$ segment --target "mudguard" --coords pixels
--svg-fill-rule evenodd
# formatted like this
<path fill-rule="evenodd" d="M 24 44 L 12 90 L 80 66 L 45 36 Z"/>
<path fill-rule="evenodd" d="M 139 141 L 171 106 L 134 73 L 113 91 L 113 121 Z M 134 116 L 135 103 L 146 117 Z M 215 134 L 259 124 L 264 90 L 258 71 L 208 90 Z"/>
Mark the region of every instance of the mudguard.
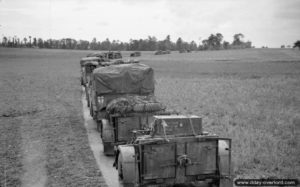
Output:
<path fill-rule="evenodd" d="M 102 141 L 105 142 L 112 142 L 110 143 L 114 142 L 114 130 L 112 125 L 108 123 L 110 122 L 109 121 L 105 119 L 103 119 L 102 122 Z"/>
<path fill-rule="evenodd" d="M 114 140 L 114 131 L 113 127 L 109 122 L 108 120 L 103 119 L 102 122 L 102 128 L 101 132 L 102 136 L 103 148 L 104 154 L 110 156 L 114 155 L 114 144 L 113 146 Z"/>
<path fill-rule="evenodd" d="M 219 170 L 220 174 L 222 177 L 220 180 L 220 187 L 233 187 L 233 166 L 231 162 L 231 155 L 230 151 L 231 147 L 230 142 L 227 140 L 219 140 L 218 144 L 219 160 Z"/>

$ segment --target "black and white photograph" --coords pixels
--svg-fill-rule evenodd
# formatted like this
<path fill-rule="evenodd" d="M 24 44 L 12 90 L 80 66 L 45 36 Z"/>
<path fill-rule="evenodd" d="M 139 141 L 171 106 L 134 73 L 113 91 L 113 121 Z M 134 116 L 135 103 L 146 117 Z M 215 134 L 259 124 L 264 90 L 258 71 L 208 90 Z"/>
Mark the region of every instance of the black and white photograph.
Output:
<path fill-rule="evenodd" d="M 300 0 L 115 0 L 0 0 L 0 187 L 247 187 L 251 186 L 270 187 L 298 187 L 300 179 Z"/>

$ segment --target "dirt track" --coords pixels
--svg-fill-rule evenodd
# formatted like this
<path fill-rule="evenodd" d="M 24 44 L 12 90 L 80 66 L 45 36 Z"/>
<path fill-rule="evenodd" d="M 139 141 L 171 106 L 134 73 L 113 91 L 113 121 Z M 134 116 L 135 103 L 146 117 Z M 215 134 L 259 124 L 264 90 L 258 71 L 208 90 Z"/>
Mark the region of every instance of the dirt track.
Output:
<path fill-rule="evenodd" d="M 96 129 L 96 124 L 94 120 L 91 117 L 89 113 L 89 109 L 87 106 L 86 98 L 84 94 L 84 90 L 83 88 L 82 100 L 83 106 L 84 124 L 86 128 L 88 136 L 89 144 L 93 153 L 98 166 L 105 180 L 106 184 L 110 187 L 120 187 L 124 186 L 119 182 L 117 170 L 113 167 L 114 157 L 108 157 L 103 154 L 103 146 L 102 141 L 99 134 Z"/>

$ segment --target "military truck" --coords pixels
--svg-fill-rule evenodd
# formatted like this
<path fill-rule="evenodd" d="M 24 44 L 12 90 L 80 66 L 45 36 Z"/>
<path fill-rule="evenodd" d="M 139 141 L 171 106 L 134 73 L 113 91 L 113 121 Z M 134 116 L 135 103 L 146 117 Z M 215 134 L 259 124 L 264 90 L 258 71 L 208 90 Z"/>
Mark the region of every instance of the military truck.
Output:
<path fill-rule="evenodd" d="M 137 51 L 130 53 L 130 57 L 137 57 L 141 56 L 141 52 Z"/>
<path fill-rule="evenodd" d="M 122 56 L 121 52 L 120 52 L 108 51 L 110 52 L 105 52 L 104 54 L 104 58 L 109 59 L 121 59 L 122 57 Z"/>
<path fill-rule="evenodd" d="M 87 61 L 86 61 L 82 64 L 81 77 L 81 84 L 84 86 L 85 90 L 85 91 L 87 102 L 88 107 L 90 106 L 89 93 L 89 84 L 91 79 L 91 75 L 94 69 L 98 67 L 100 62 L 91 60 Z"/>
<path fill-rule="evenodd" d="M 103 52 L 92 52 L 94 53 L 90 53 L 85 56 L 87 57 L 93 57 L 104 58 L 105 56 Z"/>
<path fill-rule="evenodd" d="M 155 186 L 160 187 L 178 185 L 183 184 L 191 186 L 208 186 L 233 187 L 231 157 L 231 139 L 221 138 L 214 134 L 207 133 L 202 130 L 202 122 L 201 118 L 197 116 L 175 115 L 167 115 L 153 116 L 154 119 L 149 128 L 137 131 L 132 131 L 132 139 L 131 143 L 124 145 L 119 145 L 115 154 L 116 160 L 114 164 L 118 170 L 119 178 L 123 180 L 124 187 Z"/>
<path fill-rule="evenodd" d="M 165 110 L 165 108 L 162 103 L 158 102 L 154 96 L 154 76 L 153 69 L 146 65 L 138 63 L 126 64 L 112 65 L 105 67 L 98 68 L 93 71 L 91 82 L 91 105 L 90 110 L 93 117 L 97 122 L 97 128 L 101 135 L 104 148 L 104 153 L 107 155 L 114 155 L 114 146 L 120 144 L 124 144 L 131 140 L 131 131 L 141 129 L 149 124 L 153 115 L 168 114 Z"/>
<path fill-rule="evenodd" d="M 158 55 L 171 54 L 171 51 L 169 50 L 164 51 L 160 50 L 157 51 L 153 54 Z"/>
<path fill-rule="evenodd" d="M 100 60 L 100 58 L 98 57 L 84 57 L 80 59 L 80 63 L 81 77 L 81 85 L 83 85 L 84 87 L 85 82 L 84 78 L 83 74 L 84 76 L 84 69 L 85 71 L 84 64 L 87 62 L 94 61 L 99 62 Z"/>

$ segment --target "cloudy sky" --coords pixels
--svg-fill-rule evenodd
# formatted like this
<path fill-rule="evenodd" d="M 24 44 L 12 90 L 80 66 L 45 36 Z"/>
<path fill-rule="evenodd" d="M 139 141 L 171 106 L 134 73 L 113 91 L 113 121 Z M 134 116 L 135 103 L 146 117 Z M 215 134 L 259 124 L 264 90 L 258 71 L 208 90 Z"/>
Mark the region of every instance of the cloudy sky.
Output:
<path fill-rule="evenodd" d="M 222 33 L 225 40 L 232 42 L 232 36 L 236 33 L 243 33 L 245 36 L 245 41 L 249 40 L 257 47 L 265 46 L 274 47 L 278 47 L 283 44 L 286 45 L 292 45 L 296 40 L 300 40 L 300 0 L 182 0 L 0 0 L 0 32 L 1 38 L 4 36 L 12 36 L 16 35 L 23 38 L 25 36 L 41 37 L 44 39 L 53 38 L 58 39 L 69 37 L 76 39 L 85 39 L 91 41 L 94 36 L 99 40 L 103 40 L 107 38 L 123 41 L 129 41 L 130 38 L 134 39 L 145 38 L 149 36 L 156 36 L 159 40 L 164 39 L 169 33 L 172 41 L 176 41 L 178 37 L 182 37 L 186 41 L 190 41 L 194 40 L 198 43 L 209 36 L 212 33 Z"/>

